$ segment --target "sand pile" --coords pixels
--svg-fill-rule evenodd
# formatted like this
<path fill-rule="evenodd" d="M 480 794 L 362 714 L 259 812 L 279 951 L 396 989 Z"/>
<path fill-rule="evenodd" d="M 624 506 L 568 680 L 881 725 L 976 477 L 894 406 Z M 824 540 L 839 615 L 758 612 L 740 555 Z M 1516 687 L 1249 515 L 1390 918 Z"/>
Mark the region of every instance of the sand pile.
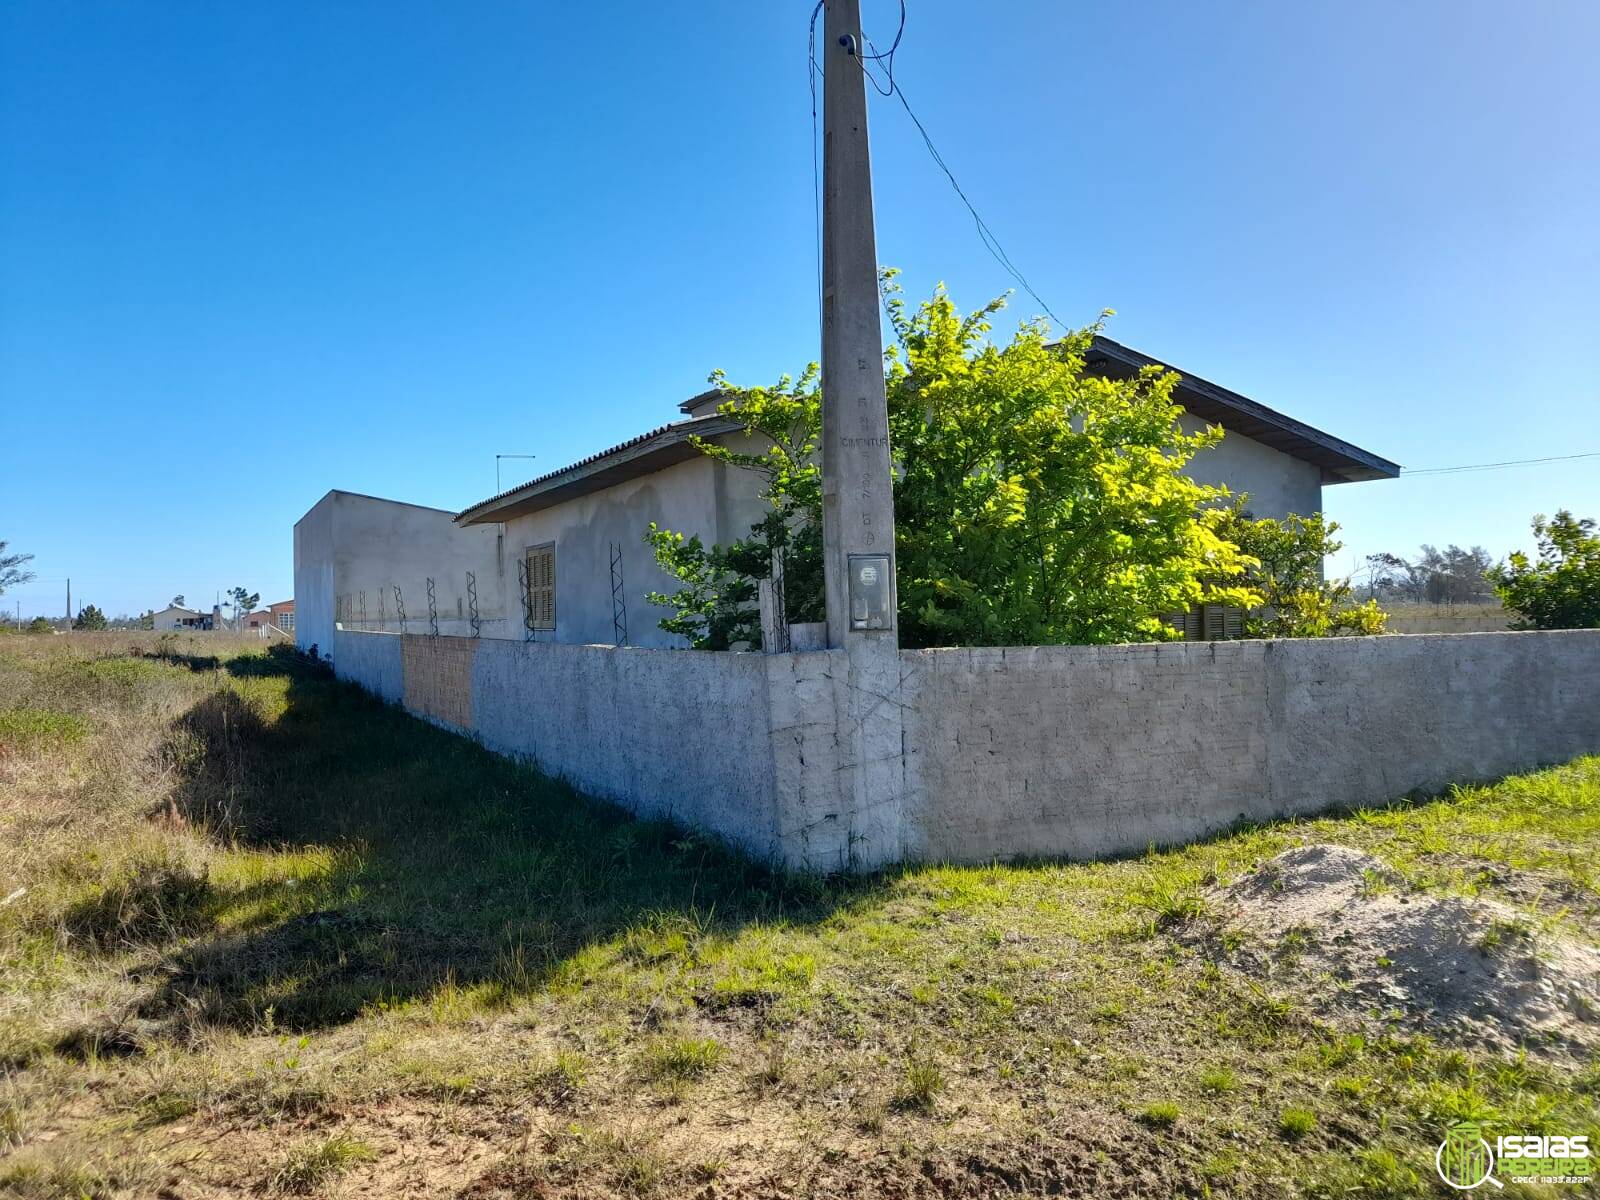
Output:
<path fill-rule="evenodd" d="M 1246 934 L 1232 958 L 1237 966 L 1271 985 L 1290 985 L 1330 1016 L 1393 1018 L 1432 1035 L 1505 1049 L 1520 1045 L 1571 1054 L 1600 1044 L 1600 949 L 1542 926 L 1524 913 L 1492 901 L 1422 894 L 1410 890 L 1381 860 L 1345 847 L 1318 845 L 1289 850 L 1210 897 L 1226 928 Z"/>

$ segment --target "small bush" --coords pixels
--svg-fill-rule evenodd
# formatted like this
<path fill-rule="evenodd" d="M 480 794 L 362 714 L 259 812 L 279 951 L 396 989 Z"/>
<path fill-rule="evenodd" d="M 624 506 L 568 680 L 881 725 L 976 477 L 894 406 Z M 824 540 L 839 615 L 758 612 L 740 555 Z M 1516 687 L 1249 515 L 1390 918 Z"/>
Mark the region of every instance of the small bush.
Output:
<path fill-rule="evenodd" d="M 659 1081 L 670 1080 L 687 1081 L 701 1078 L 710 1073 L 720 1061 L 723 1054 L 723 1047 L 713 1039 L 685 1039 L 662 1040 L 651 1047 L 646 1056 L 646 1073 L 650 1079 Z"/>
<path fill-rule="evenodd" d="M 1281 1113 L 1279 1121 L 1279 1132 L 1287 1140 L 1298 1141 L 1313 1131 L 1317 1123 L 1315 1114 L 1308 1110 L 1295 1108 L 1287 1108 Z"/>
<path fill-rule="evenodd" d="M 214 895 L 207 873 L 165 858 L 133 860 L 111 879 L 100 884 L 68 910 L 62 922 L 67 935 L 102 950 L 167 939 L 197 930 L 207 922 Z"/>
<path fill-rule="evenodd" d="M 1231 1070 L 1225 1067 L 1207 1069 L 1200 1077 L 1200 1086 L 1206 1092 L 1217 1095 L 1225 1094 L 1236 1090 L 1238 1083 L 1237 1078 Z"/>
<path fill-rule="evenodd" d="M 1163 1101 L 1153 1103 L 1145 1107 L 1138 1115 L 1138 1120 L 1149 1127 L 1156 1129 L 1169 1129 L 1176 1124 L 1182 1114 L 1180 1107 L 1175 1102 Z"/>
<path fill-rule="evenodd" d="M 913 1056 L 906 1064 L 901 1087 L 896 1097 L 897 1107 L 923 1112 L 932 1112 L 939 1096 L 946 1088 L 946 1080 L 940 1067 L 931 1057 Z"/>
<path fill-rule="evenodd" d="M 528 1082 L 529 1089 L 537 1095 L 551 1102 L 570 1102 L 582 1089 L 587 1079 L 587 1065 L 583 1056 L 576 1051 L 564 1050 L 557 1053 L 553 1060 L 533 1072 Z"/>
<path fill-rule="evenodd" d="M 1211 908 L 1204 896 L 1180 880 L 1168 878 L 1159 878 L 1134 894 L 1135 903 L 1153 912 L 1150 929 L 1157 932 L 1170 930 L 1211 915 Z"/>
<path fill-rule="evenodd" d="M 371 1161 L 376 1157 L 375 1152 L 363 1141 L 341 1133 L 326 1138 L 304 1142 L 291 1149 L 271 1178 L 270 1190 L 283 1194 L 306 1194 L 314 1191 L 359 1163 Z"/>

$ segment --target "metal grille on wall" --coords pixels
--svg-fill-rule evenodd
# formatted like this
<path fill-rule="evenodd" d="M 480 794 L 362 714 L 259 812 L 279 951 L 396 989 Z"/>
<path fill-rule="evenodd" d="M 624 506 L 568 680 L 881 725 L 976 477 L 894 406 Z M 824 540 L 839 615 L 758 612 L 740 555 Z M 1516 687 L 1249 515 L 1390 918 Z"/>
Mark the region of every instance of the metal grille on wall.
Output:
<path fill-rule="evenodd" d="M 622 545 L 614 542 L 610 544 L 610 563 L 613 612 L 614 644 L 619 646 L 628 644 L 627 616 L 622 565 Z"/>

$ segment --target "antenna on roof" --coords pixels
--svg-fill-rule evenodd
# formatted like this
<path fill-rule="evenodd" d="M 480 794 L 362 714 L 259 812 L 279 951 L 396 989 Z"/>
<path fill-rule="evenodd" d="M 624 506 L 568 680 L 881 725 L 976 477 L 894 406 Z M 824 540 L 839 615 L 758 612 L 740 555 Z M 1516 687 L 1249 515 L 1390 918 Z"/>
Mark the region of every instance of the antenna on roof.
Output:
<path fill-rule="evenodd" d="M 496 495 L 503 490 L 501 482 L 501 459 L 533 459 L 538 456 L 531 454 L 496 454 Z"/>

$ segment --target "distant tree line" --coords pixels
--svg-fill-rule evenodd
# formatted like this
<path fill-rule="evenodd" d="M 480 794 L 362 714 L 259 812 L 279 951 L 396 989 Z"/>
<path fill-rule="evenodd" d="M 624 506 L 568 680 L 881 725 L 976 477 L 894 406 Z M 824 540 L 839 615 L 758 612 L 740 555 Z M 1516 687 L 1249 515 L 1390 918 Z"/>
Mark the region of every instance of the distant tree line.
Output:
<path fill-rule="evenodd" d="M 1496 602 L 1496 592 L 1490 573 L 1496 560 L 1482 545 L 1465 549 L 1452 544 L 1442 551 L 1426 543 L 1413 559 L 1390 553 L 1368 555 L 1369 581 L 1363 591 L 1381 603 L 1475 604 Z"/>

